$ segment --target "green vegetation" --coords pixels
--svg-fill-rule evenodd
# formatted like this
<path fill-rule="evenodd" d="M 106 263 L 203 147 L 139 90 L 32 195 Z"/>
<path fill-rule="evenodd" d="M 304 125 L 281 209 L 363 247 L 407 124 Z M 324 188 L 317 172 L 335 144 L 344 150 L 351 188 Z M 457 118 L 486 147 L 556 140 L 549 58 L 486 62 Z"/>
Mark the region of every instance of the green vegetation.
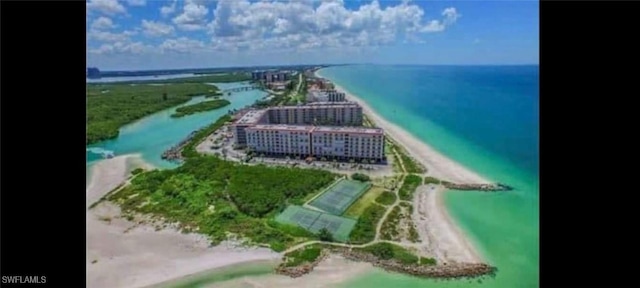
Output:
<path fill-rule="evenodd" d="M 441 180 L 440 184 L 446 187 L 450 185 L 453 185 L 454 183 L 447 181 Z"/>
<path fill-rule="evenodd" d="M 201 155 L 196 152 L 195 147 L 200 143 L 209 135 L 215 131 L 223 126 L 224 124 L 232 119 L 231 115 L 226 114 L 221 117 L 215 122 L 199 130 L 191 139 L 185 146 L 182 151 L 182 157 L 197 157 Z"/>
<path fill-rule="evenodd" d="M 409 156 L 407 152 L 401 147 L 392 141 L 387 138 L 387 145 L 390 151 L 395 150 L 400 159 L 394 154 L 394 164 L 400 160 L 401 160 L 405 170 L 406 170 L 406 173 L 410 173 L 421 174 L 426 172 L 426 169 L 419 163 Z"/>
<path fill-rule="evenodd" d="M 368 175 L 360 173 L 355 173 L 351 175 L 351 177 L 352 179 L 357 181 L 364 182 L 370 181 L 370 177 Z"/>
<path fill-rule="evenodd" d="M 194 96 L 215 94 L 219 90 L 214 86 L 197 83 L 191 83 L 164 85 L 131 85 L 119 83 L 115 84 L 87 84 L 87 121 L 86 144 L 89 144 L 118 137 L 120 127 L 151 114 L 186 102 Z"/>
<path fill-rule="evenodd" d="M 212 110 L 220 108 L 232 104 L 228 100 L 222 99 L 220 100 L 215 100 L 205 101 L 198 103 L 177 108 L 175 113 L 170 116 L 176 118 L 185 116 L 200 112 Z"/>
<path fill-rule="evenodd" d="M 144 172 L 144 169 L 140 168 L 137 168 L 131 171 L 132 176 L 133 175 L 136 175 L 141 173 Z"/>
<path fill-rule="evenodd" d="M 288 199 L 299 199 L 322 188 L 332 182 L 336 175 L 326 171 L 280 167 L 248 166 L 226 161 L 210 156 L 188 157 L 183 165 L 171 170 L 155 170 L 141 174 L 133 179 L 131 185 L 107 198 L 119 204 L 124 212 L 134 212 L 147 213 L 158 216 L 170 222 L 179 222 L 184 232 L 197 231 L 210 237 L 211 241 L 215 244 L 227 238 L 227 232 L 249 238 L 254 243 L 269 244 L 275 251 L 281 251 L 303 238 L 315 239 L 314 236 L 293 227 L 286 227 L 269 221 L 270 217 L 286 206 Z M 224 117 L 217 122 L 224 121 Z"/>
<path fill-rule="evenodd" d="M 396 200 L 396 196 L 395 194 L 391 192 L 386 191 L 382 193 L 374 200 L 378 203 L 387 206 L 393 204 Z"/>
<path fill-rule="evenodd" d="M 412 253 L 408 250 L 400 246 L 384 242 L 371 245 L 364 248 L 355 248 L 364 252 L 370 253 L 379 258 L 384 260 L 393 259 L 398 261 L 404 264 L 419 264 L 420 258 Z"/>
<path fill-rule="evenodd" d="M 398 226 L 400 219 L 402 215 L 400 206 L 395 206 L 391 212 L 388 215 L 382 225 L 381 230 L 381 239 L 388 240 L 400 240 L 400 234 L 398 230 Z"/>
<path fill-rule="evenodd" d="M 441 182 L 442 181 L 438 179 L 433 177 L 427 176 L 424 179 L 424 184 L 440 184 Z"/>
<path fill-rule="evenodd" d="M 248 73 L 217 73 L 203 76 L 199 76 L 178 78 L 171 79 L 149 80 L 136 80 L 132 81 L 118 82 L 124 84 L 149 84 L 170 83 L 174 84 L 179 83 L 226 83 L 247 81 L 251 80 L 251 75 Z"/>
<path fill-rule="evenodd" d="M 365 209 L 371 205 L 377 205 L 373 204 L 375 199 L 382 193 L 384 192 L 384 188 L 380 187 L 373 186 L 364 194 L 353 204 L 349 208 L 344 214 L 343 216 L 347 217 L 356 218 L 360 217 L 363 213 Z"/>
<path fill-rule="evenodd" d="M 285 255 L 286 259 L 285 263 L 285 267 L 293 267 L 298 266 L 306 262 L 310 263 L 314 261 L 321 255 L 322 249 L 319 245 L 311 245 L 304 248 L 290 252 Z"/>
<path fill-rule="evenodd" d="M 358 221 L 355 226 L 350 235 L 350 242 L 356 244 L 360 244 L 369 242 L 375 240 L 376 226 L 378 222 L 385 213 L 385 208 L 381 206 L 377 205 L 371 205 L 366 208 L 362 214 L 358 219 Z"/>
<path fill-rule="evenodd" d="M 307 238 L 312 239 L 317 238 L 317 235 L 299 226 L 281 223 L 273 219 L 266 220 L 266 222 L 269 227 L 282 231 L 289 235 L 294 237 Z"/>
<path fill-rule="evenodd" d="M 413 222 L 414 221 L 410 221 L 409 230 L 409 235 L 408 240 L 414 243 L 422 242 L 419 235 Z"/>
<path fill-rule="evenodd" d="M 334 241 L 332 233 L 327 229 L 325 228 L 323 228 L 319 230 L 318 235 L 319 240 L 327 242 L 332 242 Z"/>
<path fill-rule="evenodd" d="M 403 165 L 407 173 L 414 173 L 418 174 L 425 173 L 426 169 L 412 158 L 407 155 L 404 151 L 397 149 L 399 155 L 402 160 Z"/>
<path fill-rule="evenodd" d="M 433 258 L 424 257 L 420 257 L 419 264 L 419 265 L 423 265 L 427 266 L 436 265 L 436 260 Z"/>
<path fill-rule="evenodd" d="M 400 199 L 405 200 L 411 201 L 416 188 L 422 184 L 423 180 L 420 176 L 412 174 L 410 174 L 405 177 L 404 182 L 399 191 L 399 193 Z"/>

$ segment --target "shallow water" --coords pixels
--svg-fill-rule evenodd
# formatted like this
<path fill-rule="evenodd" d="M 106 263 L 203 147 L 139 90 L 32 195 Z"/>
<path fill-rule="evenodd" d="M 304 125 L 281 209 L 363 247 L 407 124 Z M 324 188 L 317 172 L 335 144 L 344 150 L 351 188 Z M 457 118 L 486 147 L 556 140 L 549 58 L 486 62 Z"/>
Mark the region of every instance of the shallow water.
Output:
<path fill-rule="evenodd" d="M 87 146 L 87 171 L 91 164 L 102 159 L 102 152 L 107 151 L 112 152 L 116 155 L 139 153 L 145 161 L 157 167 L 164 168 L 175 167 L 175 164 L 161 159 L 161 155 L 165 150 L 178 143 L 186 137 L 193 131 L 208 125 L 212 123 L 230 110 L 240 108 L 252 104 L 258 99 L 264 97 L 266 93 L 258 90 L 235 92 L 228 96 L 223 97 L 232 103 L 229 105 L 215 110 L 198 113 L 179 118 L 171 118 L 170 115 L 174 113 L 177 107 L 208 100 L 203 97 L 196 97 L 184 104 L 158 112 L 121 128 L 119 136 L 115 139 L 104 141 Z M 215 83 L 222 90 L 237 87 L 247 86 L 246 81 L 236 83 Z"/>
<path fill-rule="evenodd" d="M 532 287 L 538 287 L 539 261 L 538 138 L 539 113 L 538 66 L 371 66 L 361 65 L 333 67 L 321 70 L 320 74 L 329 78 L 364 100 L 382 116 L 405 129 L 437 150 L 489 179 L 515 187 L 515 191 L 496 193 L 466 192 L 451 192 L 446 194 L 445 203 L 453 217 L 488 261 L 499 269 L 495 278 L 482 280 L 482 286 L 476 281 L 435 281 L 388 273 L 378 269 L 364 276 L 345 283 L 344 287 L 409 287 Z M 389 101 L 389 95 L 393 95 L 393 101 Z"/>

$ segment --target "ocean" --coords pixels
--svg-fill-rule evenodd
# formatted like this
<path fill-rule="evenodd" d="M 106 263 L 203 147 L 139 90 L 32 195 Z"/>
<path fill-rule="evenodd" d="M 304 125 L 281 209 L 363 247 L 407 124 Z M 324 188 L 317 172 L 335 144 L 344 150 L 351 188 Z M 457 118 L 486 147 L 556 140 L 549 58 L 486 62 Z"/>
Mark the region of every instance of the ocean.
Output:
<path fill-rule="evenodd" d="M 320 75 L 330 79 L 365 101 L 383 117 L 400 126 L 445 155 L 473 170 L 488 179 L 514 186 L 514 191 L 495 193 L 465 192 L 452 191 L 445 194 L 445 204 L 453 217 L 488 261 L 499 268 L 495 277 L 481 280 L 435 281 L 388 273 L 379 270 L 344 283 L 343 287 L 539 287 L 539 66 L 396 66 L 356 65 L 331 67 L 319 71 Z"/>
<path fill-rule="evenodd" d="M 373 287 L 516 287 L 538 287 L 539 266 L 539 147 L 539 66 L 404 66 L 352 65 L 331 67 L 320 70 L 319 74 L 330 79 L 365 101 L 383 117 L 403 128 L 439 151 L 488 179 L 512 186 L 515 190 L 501 193 L 453 192 L 445 193 L 445 203 L 453 218 L 466 233 L 487 261 L 499 268 L 495 277 L 478 280 L 426 280 L 398 274 L 387 273 L 379 269 L 343 283 L 344 288 Z M 120 137 L 87 147 L 87 172 L 99 158 L 96 149 L 112 150 L 118 155 L 130 153 L 141 153 L 144 160 L 156 166 L 170 168 L 174 165 L 160 159 L 160 154 L 166 149 L 183 139 L 193 130 L 211 123 L 229 109 L 242 107 L 264 96 L 263 92 L 255 90 L 235 93 L 229 98 L 232 104 L 221 109 L 176 119 L 168 117 L 176 108 L 156 113 L 121 129 Z M 232 278 L 256 276 L 250 269 L 245 274 L 236 271 Z M 222 90 L 242 83 L 218 84 Z"/>

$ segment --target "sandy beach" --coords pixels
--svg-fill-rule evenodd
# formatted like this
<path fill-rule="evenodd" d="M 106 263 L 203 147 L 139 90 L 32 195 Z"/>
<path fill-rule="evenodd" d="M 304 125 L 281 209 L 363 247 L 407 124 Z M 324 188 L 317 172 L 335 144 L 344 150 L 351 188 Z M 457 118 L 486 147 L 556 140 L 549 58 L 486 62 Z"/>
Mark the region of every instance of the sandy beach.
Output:
<path fill-rule="evenodd" d="M 205 236 L 194 234 L 183 234 L 174 229 L 157 229 L 151 225 L 132 222 L 119 217 L 120 209 L 116 205 L 106 202 L 87 210 L 87 287 L 144 287 L 181 279 L 192 275 L 235 264 L 259 261 L 274 261 L 281 258 L 280 254 L 265 248 L 238 248 L 228 242 L 211 248 Z M 483 261 L 460 229 L 450 219 L 442 200 L 443 188 L 432 189 L 423 185 L 416 191 L 413 217 L 424 245 L 420 245 L 424 254 L 436 257 L 440 263 L 463 262 L 479 263 Z M 348 99 L 359 103 L 371 121 L 383 129 L 413 157 L 428 169 L 427 174 L 445 180 L 462 184 L 478 184 L 491 182 L 441 154 L 406 131 L 381 117 L 366 103 L 336 84 L 336 89 L 345 93 Z M 243 277 L 212 285 L 216 287 L 330 287 L 353 277 L 374 269 L 371 264 L 351 262 L 339 256 L 333 255 L 304 277 L 293 279 L 285 276 L 273 274 L 261 276 Z M 93 168 L 90 182 L 87 187 L 86 196 L 87 208 L 106 194 L 126 181 L 131 170 L 136 167 L 153 168 L 136 155 L 125 155 L 97 162 Z"/>
<path fill-rule="evenodd" d="M 415 208 L 412 216 L 423 243 L 420 248 L 425 255 L 430 255 L 437 259 L 439 263 L 457 262 L 462 263 L 482 263 L 483 260 L 465 235 L 455 224 L 448 213 L 443 201 L 445 191 L 444 187 L 430 188 L 432 186 L 422 185 L 416 191 L 413 203 Z M 428 169 L 426 174 L 443 180 L 461 184 L 476 184 L 493 183 L 483 177 L 441 154 L 434 149 L 400 127 L 388 121 L 376 113 L 366 102 L 352 94 L 347 90 L 334 83 L 336 90 L 344 92 L 348 100 L 356 102 L 363 107 L 363 111 L 375 125 L 383 129 L 413 157 Z M 316 76 L 323 77 L 317 71 Z"/>
<path fill-rule="evenodd" d="M 273 287 L 284 288 L 297 288 L 301 287 L 310 288 L 324 288 L 333 287 L 355 277 L 371 271 L 375 268 L 371 264 L 362 262 L 354 262 L 346 259 L 338 255 L 332 255 L 318 264 L 311 273 L 299 278 L 291 278 L 287 276 L 273 274 L 260 276 L 243 277 L 223 282 L 203 286 L 201 287 L 214 288 L 269 288 Z"/>
<path fill-rule="evenodd" d="M 432 185 L 422 185 L 417 188 L 414 197 L 414 212 L 412 216 L 417 227 L 418 232 L 425 245 L 422 247 L 425 253 L 431 255 L 441 264 L 454 262 L 461 263 L 484 263 L 482 259 L 473 246 L 466 238 L 464 234 L 451 219 L 444 204 L 443 198 L 445 191 L 444 187 Z"/>
<path fill-rule="evenodd" d="M 87 287 L 106 287 L 110 288 L 125 287 L 142 287 L 178 278 L 201 271 L 249 261 L 279 259 L 281 255 L 264 248 L 236 248 L 226 243 L 211 248 L 203 235 L 183 234 L 173 229 L 163 229 L 158 231 L 150 225 L 140 225 L 118 217 L 120 213 L 119 207 L 107 202 L 98 205 L 86 213 Z M 127 179 L 130 170 L 141 165 L 145 165 L 138 155 L 125 155 L 97 162 L 93 168 L 91 180 L 86 192 L 87 207 Z"/>
<path fill-rule="evenodd" d="M 437 151 L 400 127 L 388 121 L 376 113 L 366 102 L 354 95 L 342 87 L 334 83 L 336 90 L 346 93 L 346 98 L 350 101 L 356 102 L 363 107 L 363 111 L 375 125 L 381 128 L 397 142 L 399 142 L 408 153 L 428 169 L 427 174 L 440 179 L 461 184 L 482 184 L 491 182 L 483 177 L 441 154 Z M 316 72 L 317 77 L 323 77 L 320 73 Z"/>

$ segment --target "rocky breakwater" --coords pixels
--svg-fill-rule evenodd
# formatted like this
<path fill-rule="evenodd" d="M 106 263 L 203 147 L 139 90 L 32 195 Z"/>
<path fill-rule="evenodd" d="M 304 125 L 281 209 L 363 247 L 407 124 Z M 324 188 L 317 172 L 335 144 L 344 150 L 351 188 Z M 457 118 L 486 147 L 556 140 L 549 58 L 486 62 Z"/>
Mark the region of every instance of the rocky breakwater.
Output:
<path fill-rule="evenodd" d="M 458 190 L 466 190 L 485 191 L 489 192 L 504 191 L 510 191 L 514 189 L 507 185 L 498 183 L 490 184 L 459 184 L 447 182 L 441 182 L 447 189 Z"/>
<path fill-rule="evenodd" d="M 374 267 L 379 267 L 387 271 L 412 275 L 417 277 L 446 279 L 461 278 L 470 278 L 488 275 L 492 275 L 496 272 L 496 268 L 483 263 L 451 263 L 443 265 L 432 265 L 408 264 L 402 263 L 397 260 L 391 259 L 381 259 L 371 254 L 355 250 L 341 248 L 333 250 L 347 259 L 354 261 L 371 263 Z"/>
<path fill-rule="evenodd" d="M 182 160 L 183 159 L 182 155 L 182 151 L 185 146 L 190 142 L 198 131 L 198 130 L 191 132 L 185 139 L 181 141 L 177 144 L 171 147 L 162 153 L 161 158 L 165 160 L 178 162 Z"/>
<path fill-rule="evenodd" d="M 283 258 L 283 262 L 275 269 L 276 274 L 284 275 L 288 276 L 292 278 L 297 278 L 309 273 L 322 261 L 329 255 L 329 251 L 327 249 L 323 249 L 318 257 L 312 262 L 305 262 L 300 265 L 296 266 L 286 267 L 286 257 Z"/>

